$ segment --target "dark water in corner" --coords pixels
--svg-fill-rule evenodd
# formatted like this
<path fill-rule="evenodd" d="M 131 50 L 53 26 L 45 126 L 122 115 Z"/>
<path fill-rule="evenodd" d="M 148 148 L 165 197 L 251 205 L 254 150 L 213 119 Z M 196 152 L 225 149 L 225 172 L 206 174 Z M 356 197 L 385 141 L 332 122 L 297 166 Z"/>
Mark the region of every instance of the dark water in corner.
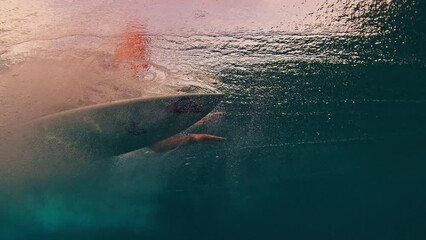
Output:
<path fill-rule="evenodd" d="M 159 194 L 160 208 L 154 218 L 166 229 L 149 236 L 154 239 L 173 238 L 184 239 L 421 239 L 426 235 L 424 224 L 426 192 L 423 187 L 426 177 L 424 173 L 426 156 L 425 139 L 426 134 L 425 67 L 406 64 L 340 64 L 295 62 L 293 71 L 304 73 L 299 76 L 288 70 L 290 63 L 284 62 L 267 65 L 252 67 L 247 71 L 231 71 L 224 73 L 224 81 L 230 86 L 244 86 L 244 92 L 237 91 L 229 95 L 227 101 L 220 106 L 226 114 L 218 132 L 229 138 L 226 144 L 216 149 L 206 148 L 193 148 L 186 153 L 191 156 L 191 167 L 185 166 L 184 155 L 176 160 L 182 162 L 169 177 L 166 185 L 169 190 Z"/>
<path fill-rule="evenodd" d="M 228 94 L 216 111 L 223 112 L 220 121 L 200 127 L 196 132 L 207 132 L 227 137 L 227 142 L 216 145 L 197 145 L 162 155 L 143 152 L 112 162 L 92 164 L 86 174 L 73 179 L 47 181 L 41 184 L 29 183 L 17 197 L 0 196 L 5 205 L 0 212 L 0 239 L 13 239 L 218 239 L 424 239 L 426 235 L 426 173 L 426 88 L 425 13 L 421 3 L 407 8 L 399 7 L 374 36 L 332 35 L 291 35 L 280 32 L 250 34 L 211 35 L 186 37 L 171 36 L 172 40 L 159 36 L 173 47 L 157 50 L 176 52 L 176 57 L 199 59 L 192 67 L 214 73 L 222 79 L 219 89 Z M 404 1 L 394 1 L 402 6 L 409 6 Z M 241 47 L 249 39 L 253 44 Z"/>

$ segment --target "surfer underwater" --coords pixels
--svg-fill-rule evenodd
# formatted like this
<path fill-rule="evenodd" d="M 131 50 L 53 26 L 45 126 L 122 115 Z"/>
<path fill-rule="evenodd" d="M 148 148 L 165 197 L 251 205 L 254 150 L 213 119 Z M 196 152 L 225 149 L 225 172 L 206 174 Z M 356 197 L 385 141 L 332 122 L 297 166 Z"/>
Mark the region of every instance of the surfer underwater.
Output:
<path fill-rule="evenodd" d="M 151 40 L 147 35 L 145 26 L 139 23 L 131 22 L 128 26 L 126 32 L 114 52 L 115 62 L 116 65 L 120 65 L 130 70 L 135 75 L 141 72 L 147 71 L 150 67 L 148 46 Z M 219 142 L 226 139 L 223 137 L 202 133 L 191 133 L 177 136 L 173 136 L 155 143 L 148 148 L 156 152 L 164 152 L 179 148 L 180 147 L 190 145 L 197 143 L 206 143 Z M 193 125 L 197 126 L 211 120 L 213 118 L 208 116 Z"/>

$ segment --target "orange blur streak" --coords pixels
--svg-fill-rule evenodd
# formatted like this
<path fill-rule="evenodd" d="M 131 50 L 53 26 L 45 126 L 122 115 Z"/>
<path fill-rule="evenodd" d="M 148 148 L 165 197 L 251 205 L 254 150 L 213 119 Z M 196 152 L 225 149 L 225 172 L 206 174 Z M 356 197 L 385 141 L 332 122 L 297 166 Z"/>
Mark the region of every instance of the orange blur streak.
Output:
<path fill-rule="evenodd" d="M 150 42 L 150 38 L 146 35 L 146 29 L 144 25 L 136 23 L 130 23 L 127 28 L 126 32 L 115 50 L 114 54 L 115 58 L 115 64 L 127 66 L 129 68 L 135 73 L 139 72 L 140 70 L 149 68 L 148 59 L 149 61 L 149 55 L 148 46 Z"/>

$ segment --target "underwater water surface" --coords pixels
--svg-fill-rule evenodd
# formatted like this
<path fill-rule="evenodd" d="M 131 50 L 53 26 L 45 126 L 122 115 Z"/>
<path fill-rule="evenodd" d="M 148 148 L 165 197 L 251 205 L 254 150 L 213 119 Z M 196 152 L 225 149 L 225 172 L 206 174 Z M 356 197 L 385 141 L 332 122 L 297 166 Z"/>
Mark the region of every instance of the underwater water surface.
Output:
<path fill-rule="evenodd" d="M 58 26 L 51 23 L 62 10 L 54 10 L 49 15 L 26 12 L 27 7 L 0 8 L 8 13 L 0 26 L 0 98 L 0 102 L 4 107 L 1 117 L 17 116 L 28 108 L 13 109 L 14 104 L 8 105 L 11 79 L 21 79 L 36 67 L 41 69 L 38 79 L 44 79 L 45 65 L 24 65 L 35 55 L 38 64 L 44 59 L 86 63 L 91 68 L 71 67 L 82 74 L 97 71 L 91 78 L 117 79 L 117 73 L 106 71 L 121 24 L 113 25 L 115 17 L 128 13 L 145 23 L 150 40 L 150 61 L 158 66 L 152 73 L 154 81 L 148 86 L 135 82 L 117 81 L 118 90 L 111 90 L 108 85 L 92 89 L 83 95 L 69 94 L 72 98 L 85 99 L 98 94 L 90 103 L 124 97 L 116 92 L 126 91 L 125 97 L 151 93 L 168 93 L 212 88 L 227 95 L 214 111 L 215 120 L 191 128 L 186 132 L 207 133 L 227 137 L 222 143 L 193 145 L 164 153 L 157 153 L 146 149 L 102 161 L 85 160 L 83 164 L 77 166 L 61 159 L 45 159 L 36 163 L 9 163 L 3 158 L 0 181 L 0 239 L 296 239 L 424 239 L 426 235 L 426 174 L 426 65 L 424 4 L 419 1 L 321 1 L 305 6 L 303 1 L 250 1 L 233 4 L 185 1 L 162 22 L 154 16 L 165 14 L 158 5 L 146 3 L 152 10 L 146 21 L 141 9 L 108 1 L 94 1 L 86 5 L 44 0 L 48 7 L 38 5 L 32 6 L 43 13 L 43 9 L 69 9 Z M 60 31 L 57 37 L 47 37 L 29 25 L 17 23 L 33 17 L 39 21 L 37 27 Z M 84 16 L 71 26 L 70 34 L 60 33 L 76 12 Z M 61 65 L 47 75 L 59 80 L 68 65 Z M 9 154 L 8 139 L 0 138 L 1 157 Z M 47 164 L 58 170 L 47 174 L 39 164 Z M 170 83 L 167 76 L 180 76 L 183 80 Z M 203 81 L 205 75 L 217 80 L 213 83 Z M 19 171 L 23 164 L 28 164 L 31 171 Z M 175 26 L 171 31 L 167 22 L 176 19 Z M 90 11 L 100 14 L 100 18 L 94 18 Z M 65 75 L 71 79 L 75 72 L 71 71 Z M 88 22 L 80 29 L 84 18 Z M 187 26 L 187 21 L 197 22 Z"/>

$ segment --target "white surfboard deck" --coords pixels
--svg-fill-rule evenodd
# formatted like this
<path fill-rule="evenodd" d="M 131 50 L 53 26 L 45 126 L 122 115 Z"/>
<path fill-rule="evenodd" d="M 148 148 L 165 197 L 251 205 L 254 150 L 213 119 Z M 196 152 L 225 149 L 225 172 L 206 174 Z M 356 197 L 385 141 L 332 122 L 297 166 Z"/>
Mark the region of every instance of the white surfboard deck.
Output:
<path fill-rule="evenodd" d="M 186 94 L 162 97 L 138 98 L 125 100 L 79 108 L 50 115 L 37 119 L 26 126 L 35 137 L 31 141 L 36 145 L 45 142 L 51 143 L 57 141 L 59 146 L 64 145 L 87 152 L 94 156 L 107 157 L 115 156 L 149 146 L 158 141 L 174 135 L 186 129 L 201 119 L 217 106 L 224 94 Z"/>

